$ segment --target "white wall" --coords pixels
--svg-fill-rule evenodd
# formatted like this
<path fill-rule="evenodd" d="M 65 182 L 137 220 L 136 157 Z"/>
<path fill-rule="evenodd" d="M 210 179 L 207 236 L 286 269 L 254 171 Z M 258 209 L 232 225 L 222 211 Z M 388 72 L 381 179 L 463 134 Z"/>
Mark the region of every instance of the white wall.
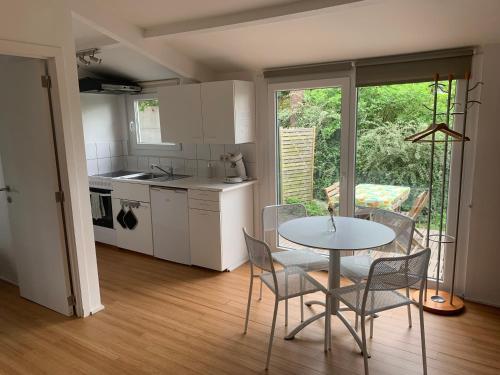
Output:
<path fill-rule="evenodd" d="M 467 260 L 466 289 L 465 297 L 480 302 L 500 306 L 500 238 L 498 234 L 500 223 L 500 196 L 500 149 L 499 145 L 500 137 L 500 119 L 499 115 L 500 93 L 500 44 L 484 46 L 482 78 L 484 85 L 482 89 L 481 98 L 476 136 L 476 148 L 469 239 L 469 246 Z"/>
<path fill-rule="evenodd" d="M 55 83 L 53 88 L 60 100 L 55 115 L 62 123 L 62 129 L 59 135 L 63 141 L 60 148 L 62 161 L 63 183 L 67 198 L 65 203 L 68 223 L 72 229 L 69 233 L 69 246 L 76 255 L 73 259 L 73 273 L 75 277 L 74 283 L 78 302 L 78 313 L 85 316 L 102 308 L 100 297 L 96 258 L 88 195 L 88 183 L 87 179 L 83 133 L 78 85 L 74 42 L 72 38 L 72 19 L 67 0 L 16 0 L 3 4 L 4 11 L 0 12 L 0 53 L 23 50 L 27 56 L 40 57 L 39 53 L 34 52 L 34 44 L 43 49 L 51 48 L 57 56 L 56 63 L 57 74 L 53 77 Z"/>
<path fill-rule="evenodd" d="M 17 276 L 15 258 L 11 245 L 11 240 L 10 223 L 8 213 L 8 205 L 5 192 L 0 192 L 0 279 L 7 281 L 14 284 L 17 284 Z M 5 187 L 5 182 L 3 174 L 2 160 L 0 154 L 0 188 Z"/>
<path fill-rule="evenodd" d="M 127 134 L 126 130 L 127 124 L 125 106 L 125 97 L 122 95 L 111 95 L 86 93 L 80 95 L 82 114 L 82 118 L 84 129 L 85 145 L 87 164 L 87 170 L 89 175 L 104 173 L 120 170 L 125 167 L 125 155 L 127 155 Z"/>

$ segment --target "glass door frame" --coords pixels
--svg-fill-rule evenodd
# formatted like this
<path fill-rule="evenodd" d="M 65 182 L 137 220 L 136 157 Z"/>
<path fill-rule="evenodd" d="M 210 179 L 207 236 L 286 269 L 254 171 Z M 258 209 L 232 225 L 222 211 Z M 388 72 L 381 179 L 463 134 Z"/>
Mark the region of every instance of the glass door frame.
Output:
<path fill-rule="evenodd" d="M 276 119 L 277 115 L 276 108 L 277 108 L 276 93 L 280 91 L 335 87 L 341 88 L 341 129 L 340 146 L 341 144 L 339 214 L 342 216 L 352 216 L 354 212 L 354 181 L 355 133 L 355 94 L 353 97 L 353 81 L 352 73 L 346 71 L 345 75 L 338 78 L 318 79 L 288 82 L 272 83 L 268 83 L 268 122 L 270 130 L 267 134 L 268 138 L 268 149 L 267 194 L 269 204 L 277 204 L 279 195 L 278 186 L 279 181 L 278 144 L 278 128 Z"/>

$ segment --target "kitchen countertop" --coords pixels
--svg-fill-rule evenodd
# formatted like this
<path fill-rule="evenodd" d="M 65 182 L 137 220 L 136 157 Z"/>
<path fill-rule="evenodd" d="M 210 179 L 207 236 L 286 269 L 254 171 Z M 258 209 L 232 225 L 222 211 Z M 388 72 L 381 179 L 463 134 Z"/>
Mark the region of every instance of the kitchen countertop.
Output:
<path fill-rule="evenodd" d="M 164 181 L 152 180 L 133 180 L 129 179 L 95 176 L 90 177 L 97 177 L 117 182 L 128 183 L 134 183 L 153 186 L 167 187 L 183 189 L 193 189 L 224 192 L 252 185 L 258 182 L 254 179 L 234 184 L 230 184 L 224 183 L 222 178 L 218 177 L 214 178 L 210 178 L 194 176 L 175 180 Z"/>

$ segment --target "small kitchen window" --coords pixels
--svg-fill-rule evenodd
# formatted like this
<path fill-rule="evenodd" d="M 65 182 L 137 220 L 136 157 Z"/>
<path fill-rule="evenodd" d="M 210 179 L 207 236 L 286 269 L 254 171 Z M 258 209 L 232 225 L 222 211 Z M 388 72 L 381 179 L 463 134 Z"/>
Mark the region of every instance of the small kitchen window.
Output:
<path fill-rule="evenodd" d="M 159 107 L 159 101 L 155 94 L 142 94 L 140 95 L 129 95 L 127 104 L 129 115 L 130 146 L 135 153 L 140 154 L 148 154 L 148 151 L 154 150 L 159 152 L 166 151 L 181 150 L 180 144 L 162 142 L 161 135 Z"/>

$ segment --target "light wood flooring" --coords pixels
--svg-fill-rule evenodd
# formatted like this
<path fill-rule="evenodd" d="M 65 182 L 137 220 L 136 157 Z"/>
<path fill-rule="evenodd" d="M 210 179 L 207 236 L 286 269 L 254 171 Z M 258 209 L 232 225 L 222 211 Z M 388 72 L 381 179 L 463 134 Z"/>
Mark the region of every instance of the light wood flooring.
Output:
<path fill-rule="evenodd" d="M 264 373 L 266 348 L 272 315 L 273 296 L 266 290 L 262 301 L 257 301 L 258 288 L 256 288 L 248 334 L 242 335 L 249 276 L 248 267 L 244 266 L 231 273 L 219 273 L 175 264 L 108 247 L 98 246 L 97 250 L 102 299 L 107 309 L 87 319 L 66 318 L 19 297 L 17 288 L 0 281 L 0 374 L 247 374 Z M 457 317 L 440 317 L 425 313 L 429 374 L 471 375 L 480 374 L 500 375 L 500 310 L 468 302 L 466 313 Z M 292 341 L 283 341 L 283 336 L 299 322 L 299 304 L 294 301 L 290 307 L 290 327 L 284 327 L 284 304 L 280 306 L 275 344 L 268 374 L 362 374 L 363 362 L 351 336 L 338 320 L 332 318 L 333 346 L 331 353 L 324 354 L 322 341 L 323 323 L 322 319 L 307 328 Z M 420 342 L 417 310 L 413 309 L 414 329 L 407 328 L 406 308 L 381 314 L 375 322 L 374 338 L 370 342 L 372 357 L 369 362 L 371 374 L 389 375 L 421 374 Z M 313 274 L 325 283 L 326 273 Z"/>

